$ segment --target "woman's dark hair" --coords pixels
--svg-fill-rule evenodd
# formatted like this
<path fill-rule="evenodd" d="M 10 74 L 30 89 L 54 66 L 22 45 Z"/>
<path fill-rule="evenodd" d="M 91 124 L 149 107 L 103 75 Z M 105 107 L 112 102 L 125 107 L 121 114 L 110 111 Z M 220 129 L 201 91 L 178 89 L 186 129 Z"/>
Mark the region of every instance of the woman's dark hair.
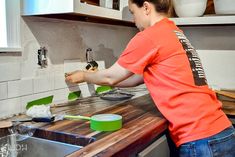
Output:
<path fill-rule="evenodd" d="M 155 5 L 155 7 L 156 11 L 160 13 L 164 13 L 169 14 L 169 13 L 171 10 L 172 6 L 172 2 L 171 1 L 173 0 L 131 0 L 132 3 L 135 3 L 138 7 L 142 7 L 145 1 L 149 2 Z"/>

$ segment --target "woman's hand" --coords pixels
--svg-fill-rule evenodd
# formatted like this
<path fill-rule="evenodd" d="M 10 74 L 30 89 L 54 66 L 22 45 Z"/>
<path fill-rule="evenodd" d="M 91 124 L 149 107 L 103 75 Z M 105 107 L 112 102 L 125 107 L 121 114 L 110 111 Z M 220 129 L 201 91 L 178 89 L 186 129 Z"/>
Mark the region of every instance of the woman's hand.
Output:
<path fill-rule="evenodd" d="M 81 83 L 85 81 L 84 78 L 85 72 L 83 71 L 78 70 L 70 73 L 65 73 L 65 80 L 70 83 Z"/>
<path fill-rule="evenodd" d="M 87 71 L 82 71 L 80 70 L 65 74 L 65 80 L 70 83 L 79 83 L 86 82 L 95 84 L 99 85 L 103 85 L 114 86 L 133 75 L 133 73 L 120 66 L 118 63 L 115 63 L 114 65 L 107 69 L 100 70 L 94 69 L 96 70 L 90 69 Z M 119 85 L 124 87 L 127 86 L 129 87 L 131 85 L 128 83 L 123 82 L 123 83 Z M 133 79 L 136 80 L 140 80 L 138 79 Z M 126 82 L 131 82 L 129 81 L 128 81 Z"/>

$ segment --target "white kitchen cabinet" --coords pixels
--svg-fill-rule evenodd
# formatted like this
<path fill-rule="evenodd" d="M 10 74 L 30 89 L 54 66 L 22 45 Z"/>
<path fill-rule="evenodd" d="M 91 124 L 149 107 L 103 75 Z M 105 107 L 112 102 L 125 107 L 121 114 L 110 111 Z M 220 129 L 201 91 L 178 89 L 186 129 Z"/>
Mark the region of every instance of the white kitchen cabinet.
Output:
<path fill-rule="evenodd" d="M 99 21 L 103 21 L 103 23 L 106 23 L 108 19 L 109 21 L 110 22 L 107 22 L 112 24 L 110 21 L 117 21 L 113 23 L 115 24 L 124 25 L 134 25 L 132 21 L 132 18 L 129 12 L 128 5 L 128 0 L 120 0 L 119 6 L 119 10 L 112 9 L 98 6 L 85 3 L 80 0 L 22 0 L 22 8 L 21 15 L 26 16 L 40 16 L 56 18 L 70 19 L 77 20 L 93 22 L 94 21 L 99 23 Z"/>
<path fill-rule="evenodd" d="M 143 150 L 143 151 L 138 154 L 138 157 L 170 157 L 170 152 L 166 136 L 164 135 L 161 137 L 149 146 Z"/>

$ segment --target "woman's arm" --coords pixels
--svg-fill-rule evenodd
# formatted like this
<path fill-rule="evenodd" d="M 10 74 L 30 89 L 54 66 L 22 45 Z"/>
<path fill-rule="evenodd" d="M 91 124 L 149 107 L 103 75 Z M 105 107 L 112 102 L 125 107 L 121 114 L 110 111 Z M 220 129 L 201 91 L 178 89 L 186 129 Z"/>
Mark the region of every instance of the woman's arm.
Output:
<path fill-rule="evenodd" d="M 133 73 L 124 68 L 117 63 L 114 64 L 114 65 L 107 69 L 102 70 L 94 72 L 82 71 L 77 71 L 70 73 L 68 73 L 66 77 L 66 81 L 68 81 L 72 83 L 77 83 L 86 82 L 95 84 L 99 85 L 103 85 L 116 86 L 116 85 L 123 86 L 130 86 L 130 83 L 135 84 L 137 83 L 132 83 L 131 80 L 137 80 L 138 80 L 139 83 L 139 77 L 138 78 L 133 76 L 133 75 Z M 130 80 L 125 80 L 128 78 L 132 76 L 134 77 Z M 123 81 L 125 82 L 121 83 Z"/>
<path fill-rule="evenodd" d="M 134 74 L 128 78 L 127 79 L 122 81 L 123 82 L 120 82 L 114 86 L 117 87 L 134 87 L 144 83 L 143 77 L 140 75 Z"/>

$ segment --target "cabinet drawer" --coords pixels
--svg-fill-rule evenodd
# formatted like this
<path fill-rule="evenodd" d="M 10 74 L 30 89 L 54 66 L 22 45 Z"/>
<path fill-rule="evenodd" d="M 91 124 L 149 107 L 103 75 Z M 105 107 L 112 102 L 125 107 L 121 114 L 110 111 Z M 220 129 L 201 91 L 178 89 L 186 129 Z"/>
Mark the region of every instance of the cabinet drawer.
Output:
<path fill-rule="evenodd" d="M 161 137 L 149 146 L 143 150 L 143 151 L 138 154 L 138 157 L 157 157 L 155 156 L 160 157 L 170 157 L 170 152 L 166 136 L 164 135 Z"/>

